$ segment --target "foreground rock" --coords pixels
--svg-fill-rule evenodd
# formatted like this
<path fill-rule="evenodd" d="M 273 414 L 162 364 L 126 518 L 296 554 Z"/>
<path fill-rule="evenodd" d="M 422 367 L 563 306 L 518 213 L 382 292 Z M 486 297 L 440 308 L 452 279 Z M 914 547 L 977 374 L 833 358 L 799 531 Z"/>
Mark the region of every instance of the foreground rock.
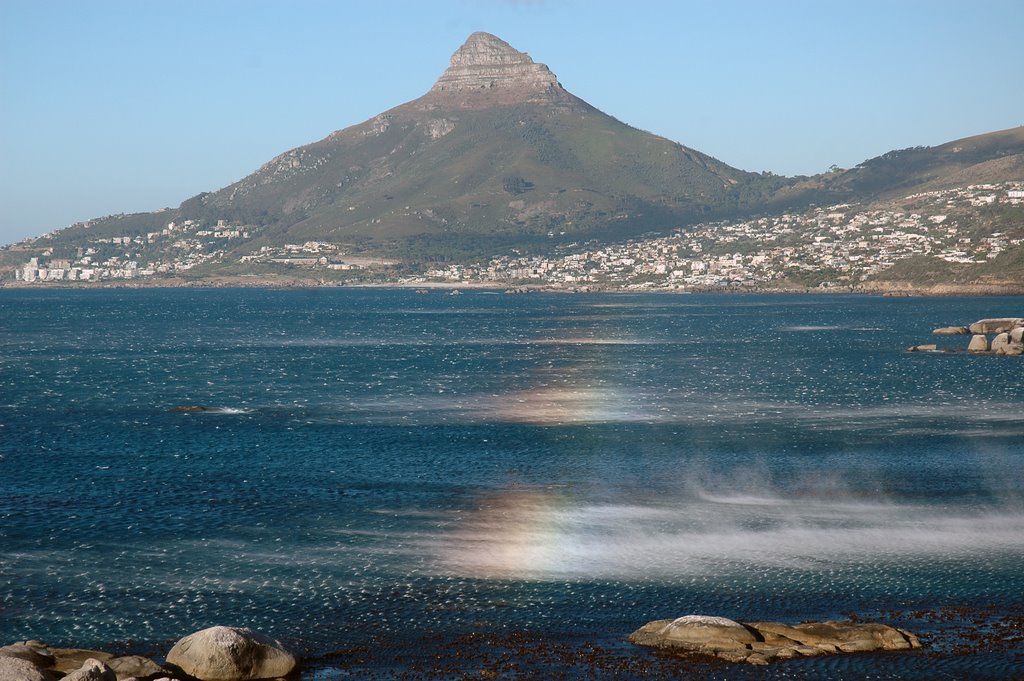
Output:
<path fill-rule="evenodd" d="M 167 666 L 177 667 L 185 673 L 202 681 L 252 681 L 260 679 L 271 679 L 286 676 L 296 667 L 297 660 L 282 647 L 280 643 L 264 635 L 246 628 L 216 626 L 192 634 L 178 641 L 167 655 Z"/>
<path fill-rule="evenodd" d="M 111 653 L 88 649 L 50 647 L 44 642 L 31 640 L 0 647 L 0 681 L 118 681 L 174 681 L 185 678 L 185 673 L 176 673 L 162 667 L 149 658 L 137 655 L 115 657 Z M 251 663 L 247 665 L 243 662 L 235 665 L 233 675 L 203 676 L 194 672 L 190 678 L 241 681 L 248 679 L 276 678 L 283 675 L 278 671 L 296 666 L 293 657 L 289 666 L 266 661 L 279 657 L 278 653 L 262 651 L 263 644 L 255 639 L 261 638 L 279 648 L 279 644 L 250 631 L 250 640 L 237 645 L 227 645 L 231 653 L 243 659 L 247 656 Z M 211 650 L 205 654 L 212 660 L 221 654 Z M 194 668 L 201 673 L 202 664 Z M 248 630 L 234 630 L 241 633 Z"/>
<path fill-rule="evenodd" d="M 18 658 L 29 662 L 35 666 L 43 669 L 53 667 L 56 663 L 56 659 L 50 652 L 42 642 L 32 641 L 27 641 L 6 646 L 0 647 L 0 656 Z"/>
<path fill-rule="evenodd" d="M 728 661 L 762 665 L 779 660 L 846 653 L 912 649 L 921 647 L 918 638 L 911 633 L 882 624 L 829 621 L 790 625 L 772 622 L 743 623 L 720 617 L 690 615 L 671 620 L 661 620 L 650 622 L 631 634 L 628 640 L 637 645 L 648 646 L 689 655 L 709 655 Z"/>
<path fill-rule="evenodd" d="M 55 681 L 55 676 L 44 670 L 39 668 L 29 661 L 18 657 L 4 655 L 0 655 L 0 681 Z"/>

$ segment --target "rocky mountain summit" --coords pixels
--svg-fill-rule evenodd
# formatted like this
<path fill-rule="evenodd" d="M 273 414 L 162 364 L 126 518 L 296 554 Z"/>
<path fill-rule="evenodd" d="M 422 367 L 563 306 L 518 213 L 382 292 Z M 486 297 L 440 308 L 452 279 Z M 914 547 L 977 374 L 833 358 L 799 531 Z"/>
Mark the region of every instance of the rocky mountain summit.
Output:
<path fill-rule="evenodd" d="M 432 100 L 451 99 L 451 95 L 472 92 L 490 91 L 491 101 L 500 100 L 509 101 L 515 99 L 538 102 L 568 99 L 568 94 L 547 66 L 533 61 L 528 54 L 521 52 L 494 35 L 483 32 L 477 32 L 470 35 L 466 42 L 452 55 L 449 66 L 427 94 Z M 467 100 L 460 100 L 464 104 L 468 104 Z"/>

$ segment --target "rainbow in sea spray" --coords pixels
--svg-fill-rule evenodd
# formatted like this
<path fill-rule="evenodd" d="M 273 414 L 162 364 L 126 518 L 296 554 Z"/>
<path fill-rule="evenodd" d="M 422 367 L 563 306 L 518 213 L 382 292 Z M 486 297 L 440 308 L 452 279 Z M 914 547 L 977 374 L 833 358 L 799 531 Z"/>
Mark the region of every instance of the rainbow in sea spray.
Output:
<path fill-rule="evenodd" d="M 907 565 L 923 559 L 937 563 L 994 559 L 1019 544 L 1024 532 L 1024 516 L 1018 509 L 993 507 L 984 512 L 935 515 L 933 507 L 836 497 L 833 490 L 818 495 L 795 497 L 776 492 L 720 494 L 690 490 L 670 499 L 651 499 L 645 504 L 580 499 L 571 488 L 554 486 L 543 488 L 509 488 L 476 498 L 470 509 L 451 516 L 446 532 L 419 540 L 418 550 L 432 556 L 432 572 L 470 578 L 543 580 L 574 579 L 702 578 L 711 575 L 760 575 L 766 570 L 805 574 L 826 571 L 833 576 L 862 573 L 869 556 L 871 564 Z"/>

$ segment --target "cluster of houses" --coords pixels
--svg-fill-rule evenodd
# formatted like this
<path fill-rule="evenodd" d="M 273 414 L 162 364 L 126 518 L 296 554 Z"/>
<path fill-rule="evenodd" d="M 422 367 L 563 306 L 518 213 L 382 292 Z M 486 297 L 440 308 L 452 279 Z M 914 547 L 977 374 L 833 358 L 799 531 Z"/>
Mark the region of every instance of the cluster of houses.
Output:
<path fill-rule="evenodd" d="M 115 280 L 126 280 L 187 271 L 205 262 L 223 259 L 224 250 L 210 247 L 219 240 L 248 239 L 251 233 L 245 228 L 230 227 L 223 220 L 218 221 L 215 229 L 203 229 L 200 221 L 186 220 L 181 223 L 169 222 L 164 229 L 140 235 L 89 238 L 85 247 L 76 249 L 76 256 L 53 257 L 54 247 L 46 247 L 40 256 L 32 257 L 14 272 L 16 279 L 27 283 L 73 281 L 93 282 Z M 158 253 L 163 257 L 148 257 L 147 251 Z"/>
<path fill-rule="evenodd" d="M 1001 205 L 1020 205 L 1024 200 L 1024 183 L 975 184 L 964 188 L 920 193 L 903 199 L 900 208 L 866 210 L 844 203 L 797 214 L 786 214 L 739 222 L 708 223 L 676 232 L 672 235 L 569 253 L 555 257 L 527 256 L 499 256 L 487 263 L 469 266 L 454 264 L 426 271 L 426 279 L 449 281 L 525 282 L 546 285 L 603 285 L 626 288 L 700 289 L 736 286 L 769 288 L 787 281 L 805 281 L 813 273 L 816 287 L 851 287 L 890 268 L 905 258 L 922 255 L 960 263 L 978 263 L 993 259 L 1008 248 L 1024 244 L 1024 224 L 1017 224 L 1011 231 L 975 235 L 978 207 Z"/>

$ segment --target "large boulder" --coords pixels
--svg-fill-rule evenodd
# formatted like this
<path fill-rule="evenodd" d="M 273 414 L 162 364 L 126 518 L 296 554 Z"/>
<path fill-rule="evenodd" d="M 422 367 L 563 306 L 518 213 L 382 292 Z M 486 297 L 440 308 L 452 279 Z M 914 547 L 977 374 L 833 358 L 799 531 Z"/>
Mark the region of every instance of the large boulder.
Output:
<path fill-rule="evenodd" d="M 215 626 L 189 635 L 178 641 L 167 655 L 167 665 L 179 668 L 185 673 L 202 681 L 251 681 L 261 679 L 269 679 L 286 676 L 296 667 L 297 661 L 280 643 L 264 635 L 246 628 Z"/>
<path fill-rule="evenodd" d="M 1020 318 L 994 318 L 992 319 L 982 319 L 970 325 L 968 330 L 973 334 L 997 334 L 1010 331 L 1014 328 L 1024 324 L 1024 319 Z"/>
<path fill-rule="evenodd" d="M 636 645 L 649 646 L 689 655 L 709 655 L 728 661 L 762 665 L 777 660 L 856 652 L 911 649 L 921 647 L 920 641 L 912 634 L 883 624 L 828 621 L 790 625 L 774 622 L 743 623 L 724 618 L 692 615 L 672 620 L 660 620 L 648 623 L 630 635 L 629 640 Z"/>
<path fill-rule="evenodd" d="M 987 352 L 989 349 L 989 344 L 986 336 L 981 334 L 977 334 L 971 337 L 968 347 L 968 352 L 978 353 L 983 352 Z"/>
<path fill-rule="evenodd" d="M 37 667 L 29 661 L 18 657 L 8 656 L 0 656 L 0 681 L 55 681 L 55 677 L 48 672 Z"/>
<path fill-rule="evenodd" d="M 1024 342 L 1024 326 L 1018 326 L 1010 331 L 1010 339 L 1012 343 L 1020 343 Z"/>

